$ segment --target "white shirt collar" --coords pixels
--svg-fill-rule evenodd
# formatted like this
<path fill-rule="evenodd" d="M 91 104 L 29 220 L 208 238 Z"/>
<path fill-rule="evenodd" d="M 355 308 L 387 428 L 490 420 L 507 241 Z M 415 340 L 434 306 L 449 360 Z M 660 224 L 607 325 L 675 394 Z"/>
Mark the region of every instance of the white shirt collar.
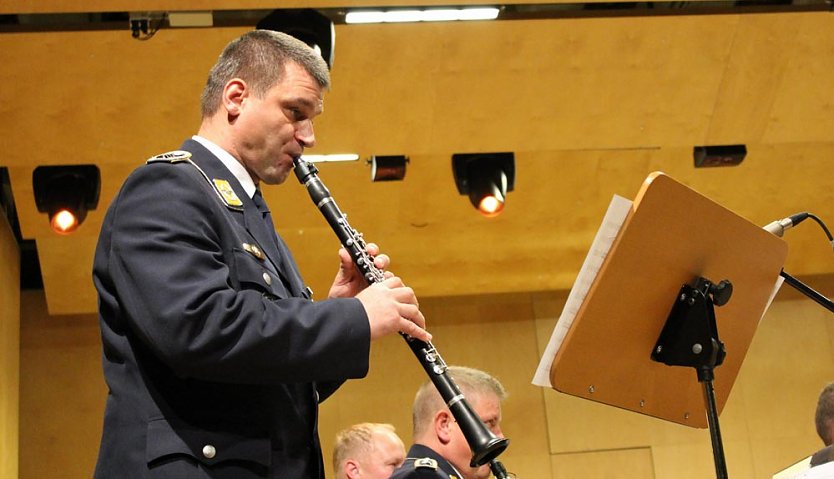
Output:
<path fill-rule="evenodd" d="M 228 152 L 216 144 L 205 138 L 198 135 L 195 135 L 191 138 L 202 145 L 218 158 L 235 177 L 239 182 L 248 196 L 252 198 L 257 188 L 251 177 L 242 164 Z"/>

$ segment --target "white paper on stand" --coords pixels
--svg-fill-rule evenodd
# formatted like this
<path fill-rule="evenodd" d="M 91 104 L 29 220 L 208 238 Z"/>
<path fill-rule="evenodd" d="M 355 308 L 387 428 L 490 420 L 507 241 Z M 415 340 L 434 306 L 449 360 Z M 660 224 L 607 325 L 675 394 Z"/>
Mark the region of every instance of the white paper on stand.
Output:
<path fill-rule="evenodd" d="M 552 388 L 550 377 L 551 366 L 585 298 L 625 220 L 631 208 L 633 201 L 614 195 L 573 286 L 536 371 L 532 383 L 538 386 Z"/>

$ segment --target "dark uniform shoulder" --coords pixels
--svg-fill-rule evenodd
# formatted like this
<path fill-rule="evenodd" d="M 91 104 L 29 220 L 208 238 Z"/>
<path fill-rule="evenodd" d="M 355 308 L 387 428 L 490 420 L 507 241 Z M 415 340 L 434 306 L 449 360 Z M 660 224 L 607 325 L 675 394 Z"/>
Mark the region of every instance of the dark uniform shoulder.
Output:
<path fill-rule="evenodd" d="M 182 150 L 176 150 L 154 156 L 146 160 L 148 165 L 161 163 L 166 164 L 179 164 L 184 163 L 193 166 L 199 173 L 213 188 L 219 199 L 230 209 L 238 211 L 243 211 L 243 203 L 234 191 L 228 180 L 220 178 L 215 178 L 211 179 L 201 167 L 191 160 L 192 156 L 190 152 Z"/>
<path fill-rule="evenodd" d="M 439 478 L 446 479 L 458 479 L 454 476 L 451 476 L 441 469 L 435 459 L 428 457 L 420 458 L 407 458 L 403 465 L 392 474 L 391 479 L 435 479 Z"/>

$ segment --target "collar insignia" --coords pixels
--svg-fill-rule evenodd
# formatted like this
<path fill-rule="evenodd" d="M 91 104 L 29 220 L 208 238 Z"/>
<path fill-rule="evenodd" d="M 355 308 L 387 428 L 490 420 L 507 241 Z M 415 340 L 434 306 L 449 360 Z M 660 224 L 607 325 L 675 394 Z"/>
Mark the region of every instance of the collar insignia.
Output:
<path fill-rule="evenodd" d="M 263 251 L 256 245 L 251 244 L 247 243 L 243 243 L 242 246 L 244 250 L 259 260 L 263 261 L 265 258 Z"/>
<path fill-rule="evenodd" d="M 438 465 L 437 461 L 428 457 L 423 458 L 419 458 L 414 461 L 414 465 L 415 469 L 418 468 L 426 468 L 436 470 L 438 469 Z"/>
<path fill-rule="evenodd" d="M 243 205 L 242 201 L 240 199 L 235 193 L 228 181 L 216 178 L 212 180 L 217 190 L 221 195 L 223 199 L 227 205 L 232 206 L 239 207 Z"/>

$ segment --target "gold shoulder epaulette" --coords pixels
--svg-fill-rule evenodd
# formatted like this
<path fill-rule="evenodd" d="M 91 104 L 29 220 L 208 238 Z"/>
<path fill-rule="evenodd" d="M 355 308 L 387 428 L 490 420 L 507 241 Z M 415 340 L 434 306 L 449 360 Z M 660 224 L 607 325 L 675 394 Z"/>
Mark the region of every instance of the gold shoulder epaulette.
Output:
<path fill-rule="evenodd" d="M 190 152 L 182 150 L 175 150 L 149 158 L 145 163 L 149 164 L 163 162 L 172 164 L 186 162 L 196 168 L 204 179 L 209 183 L 221 202 L 230 209 L 237 211 L 243 211 L 243 204 L 230 185 L 227 180 L 219 179 L 211 179 L 200 166 L 191 160 L 192 155 Z"/>
<path fill-rule="evenodd" d="M 154 163 L 159 162 L 176 163 L 190 160 L 191 156 L 192 156 L 190 152 L 185 151 L 181 150 L 176 150 L 157 155 L 150 158 L 145 163 Z"/>

